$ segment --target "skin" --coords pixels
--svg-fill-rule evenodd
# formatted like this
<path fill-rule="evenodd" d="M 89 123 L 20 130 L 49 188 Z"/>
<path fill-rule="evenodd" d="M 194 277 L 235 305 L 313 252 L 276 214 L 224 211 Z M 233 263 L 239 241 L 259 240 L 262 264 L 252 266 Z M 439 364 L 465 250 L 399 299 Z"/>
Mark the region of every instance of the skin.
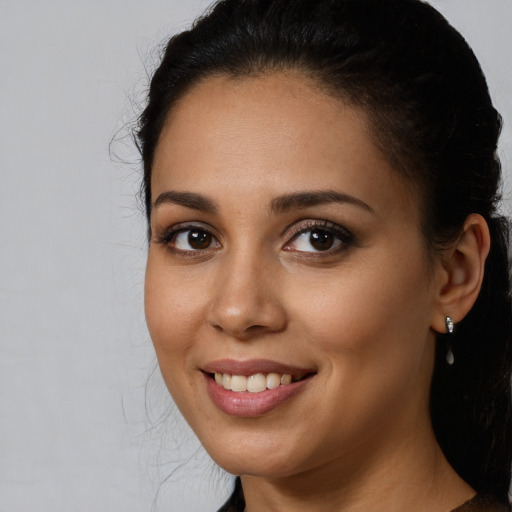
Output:
<path fill-rule="evenodd" d="M 448 465 L 432 433 L 428 408 L 429 388 L 433 368 L 435 331 L 444 331 L 444 315 L 461 321 L 478 295 L 488 243 L 485 221 L 477 216 L 469 217 L 460 239 L 440 257 L 428 255 L 420 226 L 421 214 L 417 192 L 389 164 L 373 142 L 364 113 L 324 94 L 309 79 L 290 72 L 238 79 L 209 77 L 186 94 L 170 113 L 155 153 L 151 190 L 153 201 L 169 191 L 198 194 L 216 206 L 216 212 L 167 200 L 153 206 L 145 294 L 147 322 L 165 382 L 179 408 L 213 459 L 229 472 L 241 475 L 249 512 L 261 510 L 298 511 L 450 511 L 475 493 Z M 232 416 L 219 410 L 208 396 L 202 367 L 211 361 L 227 358 L 242 360 L 265 358 L 316 371 L 302 391 L 270 412 L 251 419 Z M 328 190 L 356 199 L 271 211 L 272 200 L 290 193 Z M 319 252 L 300 231 L 327 220 L 352 234 L 334 239 L 334 249 Z M 188 223 L 213 235 L 205 250 L 188 245 Z"/>

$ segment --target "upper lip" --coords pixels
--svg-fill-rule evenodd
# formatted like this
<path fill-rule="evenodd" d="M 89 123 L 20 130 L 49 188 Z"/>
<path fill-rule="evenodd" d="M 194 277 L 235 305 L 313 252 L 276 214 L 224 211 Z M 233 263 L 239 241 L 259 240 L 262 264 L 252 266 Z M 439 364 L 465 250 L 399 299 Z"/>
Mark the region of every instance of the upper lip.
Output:
<path fill-rule="evenodd" d="M 288 374 L 296 379 L 300 379 L 306 375 L 316 371 L 310 368 L 303 368 L 294 366 L 276 361 L 264 359 L 255 359 L 242 361 L 231 359 L 223 359 L 211 362 L 203 366 L 202 370 L 207 373 L 219 373 L 235 375 L 250 376 L 259 373 L 269 374 L 268 373 Z"/>

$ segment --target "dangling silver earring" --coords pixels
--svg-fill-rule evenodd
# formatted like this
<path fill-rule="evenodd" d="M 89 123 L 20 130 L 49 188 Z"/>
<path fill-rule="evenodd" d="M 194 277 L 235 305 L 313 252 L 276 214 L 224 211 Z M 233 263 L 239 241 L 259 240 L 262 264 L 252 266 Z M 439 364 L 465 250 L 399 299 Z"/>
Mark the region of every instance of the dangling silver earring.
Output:
<path fill-rule="evenodd" d="M 451 336 L 454 332 L 454 323 L 452 319 L 448 316 L 445 317 L 446 335 Z M 452 365 L 454 364 L 454 355 L 452 350 L 450 341 L 448 341 L 447 344 L 446 360 L 447 364 L 451 366 Z"/>

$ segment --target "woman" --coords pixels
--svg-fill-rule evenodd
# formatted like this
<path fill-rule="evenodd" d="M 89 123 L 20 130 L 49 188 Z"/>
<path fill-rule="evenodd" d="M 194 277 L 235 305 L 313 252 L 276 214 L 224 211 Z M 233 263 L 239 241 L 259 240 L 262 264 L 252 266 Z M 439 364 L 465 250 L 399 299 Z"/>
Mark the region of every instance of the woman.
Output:
<path fill-rule="evenodd" d="M 511 457 L 510 382 L 512 328 L 506 221 L 496 214 L 500 173 L 496 150 L 501 118 L 493 107 L 478 63 L 464 40 L 431 6 L 417 0 L 224 0 L 190 30 L 171 39 L 152 83 L 139 131 L 150 242 L 146 280 L 146 318 L 165 381 L 180 410 L 214 460 L 231 474 L 242 475 L 225 510 L 422 511 L 508 510 Z"/>

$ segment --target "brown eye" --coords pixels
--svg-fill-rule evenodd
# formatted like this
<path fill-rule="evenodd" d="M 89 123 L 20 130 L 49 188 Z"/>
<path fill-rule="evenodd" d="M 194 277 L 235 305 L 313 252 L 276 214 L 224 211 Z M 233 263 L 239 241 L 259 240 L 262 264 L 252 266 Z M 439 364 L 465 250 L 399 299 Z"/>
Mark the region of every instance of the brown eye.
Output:
<path fill-rule="evenodd" d="M 335 237 L 333 234 L 326 231 L 319 230 L 315 230 L 310 232 L 309 241 L 312 247 L 319 251 L 324 251 L 329 250 L 333 246 L 335 241 Z"/>
<path fill-rule="evenodd" d="M 294 236 L 283 248 L 287 251 L 307 253 L 326 253 L 331 254 L 336 251 L 351 246 L 354 242 L 354 238 L 352 234 L 344 228 L 333 223 L 325 221 L 321 227 L 312 226 L 305 229 Z"/>
<path fill-rule="evenodd" d="M 188 243 L 192 249 L 200 250 L 210 248 L 213 238 L 211 234 L 205 231 L 201 230 L 192 230 L 188 232 Z"/>
<path fill-rule="evenodd" d="M 165 243 L 174 249 L 185 252 L 203 251 L 212 248 L 219 248 L 220 245 L 216 238 L 207 230 L 196 228 L 192 228 L 190 229 L 183 229 L 173 234 Z"/>

